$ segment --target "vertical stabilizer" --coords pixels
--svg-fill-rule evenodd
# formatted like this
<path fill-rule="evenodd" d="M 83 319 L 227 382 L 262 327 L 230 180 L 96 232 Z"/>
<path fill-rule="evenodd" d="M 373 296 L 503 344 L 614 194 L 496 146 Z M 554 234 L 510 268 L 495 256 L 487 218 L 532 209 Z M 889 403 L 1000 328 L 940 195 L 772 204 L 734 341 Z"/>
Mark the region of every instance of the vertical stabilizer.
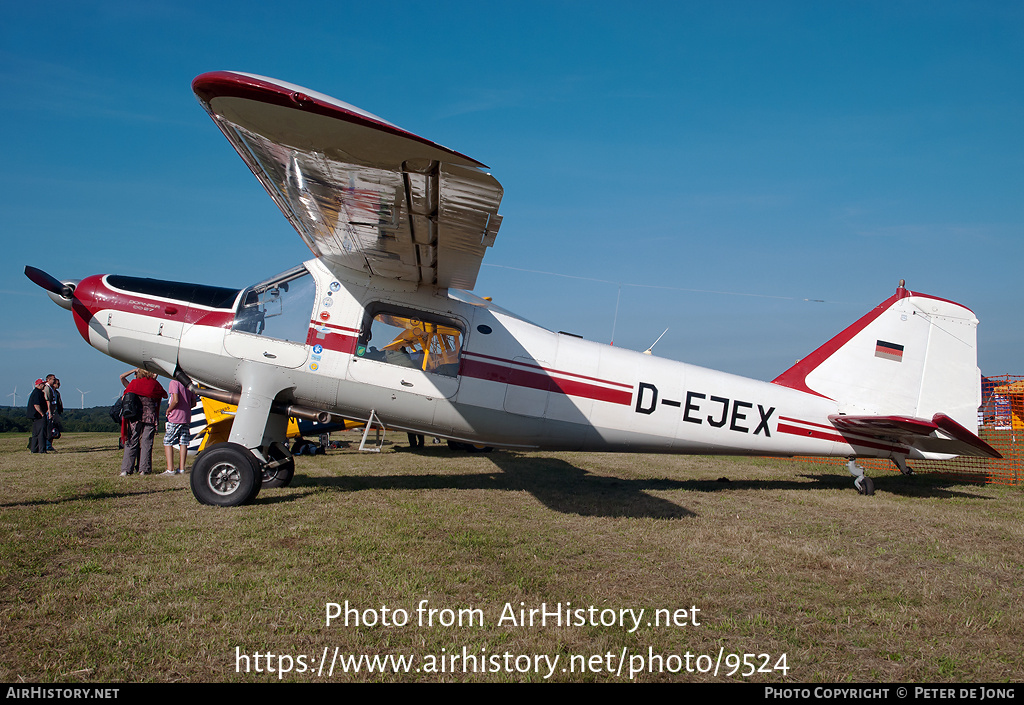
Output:
<path fill-rule="evenodd" d="M 980 403 L 980 373 L 977 367 L 976 344 L 977 319 L 971 310 L 954 302 L 904 289 L 902 283 L 894 295 L 775 379 L 773 383 L 829 398 L 838 402 L 842 414 L 901 415 L 929 419 L 936 413 L 946 414 L 967 429 L 977 430 L 977 409 Z"/>

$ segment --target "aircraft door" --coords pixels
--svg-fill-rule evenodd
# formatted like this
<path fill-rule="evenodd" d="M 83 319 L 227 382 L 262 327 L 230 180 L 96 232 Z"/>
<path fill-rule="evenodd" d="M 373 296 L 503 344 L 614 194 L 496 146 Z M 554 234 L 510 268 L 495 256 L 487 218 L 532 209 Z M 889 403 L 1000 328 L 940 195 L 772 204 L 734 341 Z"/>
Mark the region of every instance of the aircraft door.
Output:
<path fill-rule="evenodd" d="M 373 302 L 366 307 L 354 356 L 349 368 L 349 376 L 355 381 L 423 397 L 450 399 L 457 393 L 459 386 L 458 374 L 465 323 L 454 317 L 438 315 L 384 302 Z"/>

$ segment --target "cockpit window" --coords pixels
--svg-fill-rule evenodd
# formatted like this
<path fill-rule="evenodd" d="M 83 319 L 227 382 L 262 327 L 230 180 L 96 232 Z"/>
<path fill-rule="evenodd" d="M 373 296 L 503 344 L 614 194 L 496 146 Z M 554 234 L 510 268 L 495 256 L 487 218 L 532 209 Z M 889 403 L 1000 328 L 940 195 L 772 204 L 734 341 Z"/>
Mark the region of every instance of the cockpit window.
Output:
<path fill-rule="evenodd" d="M 356 350 L 356 356 L 451 377 L 457 377 L 463 332 L 461 324 L 451 320 L 401 309 L 392 309 L 385 307 L 370 307 L 367 312 Z"/>
<path fill-rule="evenodd" d="M 299 267 L 245 290 L 232 327 L 233 331 L 242 332 L 302 343 L 306 341 L 316 294 L 315 280 L 304 267 Z"/>
<path fill-rule="evenodd" d="M 211 286 L 118 275 L 109 275 L 106 280 L 110 286 L 125 291 L 181 301 L 213 308 L 229 309 L 233 306 L 238 290 Z"/>

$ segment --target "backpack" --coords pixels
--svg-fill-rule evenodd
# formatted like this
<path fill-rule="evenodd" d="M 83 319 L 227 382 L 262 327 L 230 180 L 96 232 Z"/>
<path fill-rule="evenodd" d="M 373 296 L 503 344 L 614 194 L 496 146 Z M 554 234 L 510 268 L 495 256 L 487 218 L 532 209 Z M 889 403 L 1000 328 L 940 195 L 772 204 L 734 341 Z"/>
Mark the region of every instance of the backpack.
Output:
<path fill-rule="evenodd" d="M 119 423 L 123 420 L 126 421 L 133 421 L 137 420 L 141 417 L 142 411 L 141 401 L 137 394 L 130 392 L 125 392 L 115 403 L 110 410 L 110 415 L 113 420 Z"/>

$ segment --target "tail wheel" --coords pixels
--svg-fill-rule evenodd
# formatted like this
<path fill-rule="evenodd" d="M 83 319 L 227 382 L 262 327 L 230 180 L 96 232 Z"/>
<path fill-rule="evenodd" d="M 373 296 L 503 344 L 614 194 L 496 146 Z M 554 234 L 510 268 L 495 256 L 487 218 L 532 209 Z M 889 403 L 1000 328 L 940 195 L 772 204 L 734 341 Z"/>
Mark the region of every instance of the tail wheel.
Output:
<path fill-rule="evenodd" d="M 203 504 L 228 507 L 242 505 L 252 502 L 258 494 L 261 486 L 261 473 L 256 459 L 248 449 L 238 444 L 227 442 L 215 445 L 199 455 L 190 475 L 191 488 L 196 499 Z"/>
<path fill-rule="evenodd" d="M 870 477 L 864 476 L 859 482 L 855 482 L 855 485 L 859 493 L 866 496 L 872 496 L 874 493 L 874 485 L 873 481 Z"/>

